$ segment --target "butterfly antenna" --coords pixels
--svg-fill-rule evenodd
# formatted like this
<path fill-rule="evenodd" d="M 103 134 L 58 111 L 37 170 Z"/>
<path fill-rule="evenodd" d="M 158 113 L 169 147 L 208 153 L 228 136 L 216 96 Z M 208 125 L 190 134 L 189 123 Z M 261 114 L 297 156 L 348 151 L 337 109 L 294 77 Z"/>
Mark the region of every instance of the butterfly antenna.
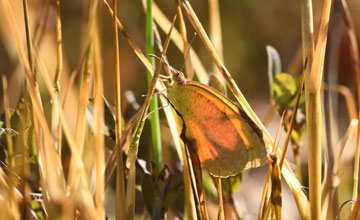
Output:
<path fill-rule="evenodd" d="M 186 55 L 184 61 L 184 62 L 180 70 L 182 72 L 185 66 L 186 61 L 188 58 L 189 57 L 192 46 L 197 36 L 197 33 L 195 32 L 193 37 L 190 43 L 187 52 L 186 50 Z"/>
<path fill-rule="evenodd" d="M 146 120 L 149 118 L 150 118 L 151 114 L 164 108 L 169 106 L 169 102 L 168 104 L 157 108 L 153 110 L 146 115 L 143 120 L 145 121 Z"/>
<path fill-rule="evenodd" d="M 161 95 L 166 96 L 162 93 L 169 90 L 167 89 L 169 88 L 166 88 L 163 90 L 152 93 L 155 95 Z M 146 94 L 142 95 L 142 97 L 147 97 L 148 95 L 149 94 Z"/>

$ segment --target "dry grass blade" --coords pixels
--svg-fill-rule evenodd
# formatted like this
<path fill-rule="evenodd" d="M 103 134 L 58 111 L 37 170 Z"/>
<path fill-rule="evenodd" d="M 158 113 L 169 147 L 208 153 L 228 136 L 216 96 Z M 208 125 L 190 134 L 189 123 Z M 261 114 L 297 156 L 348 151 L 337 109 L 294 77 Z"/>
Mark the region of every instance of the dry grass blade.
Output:
<path fill-rule="evenodd" d="M 131 132 L 135 126 L 138 119 L 140 117 L 141 109 L 139 109 L 137 113 L 129 120 L 124 129 L 122 132 L 121 143 L 123 151 L 123 152 L 127 153 L 130 145 L 131 138 Z M 105 170 L 105 189 L 107 188 L 110 183 L 112 176 L 116 166 L 116 157 L 117 151 L 115 146 L 109 158 L 108 158 Z"/>
<path fill-rule="evenodd" d="M 356 119 L 352 119 L 348 128 L 340 144 L 336 153 L 336 158 L 334 166 L 333 174 L 335 174 L 335 178 L 338 178 L 332 182 L 338 183 L 334 186 L 335 188 L 338 184 L 339 186 L 340 180 L 339 174 L 341 167 L 342 163 L 341 158 L 345 148 L 350 138 L 353 137 L 357 129 L 358 124 L 358 120 Z M 326 192 L 322 192 L 324 196 L 326 193 Z"/>
<path fill-rule="evenodd" d="M 85 62 L 80 91 L 79 105 L 78 107 L 76 124 L 75 131 L 75 136 L 74 136 L 76 144 L 77 145 L 79 154 L 82 155 L 82 154 L 84 147 L 86 128 L 86 109 L 88 102 L 90 85 L 93 71 L 90 69 L 90 65 L 92 53 L 92 42 L 90 42 L 87 49 Z M 76 169 L 70 169 L 69 179 L 71 179 L 75 176 L 77 175 Z M 72 156 L 70 168 L 71 167 L 75 166 L 72 164 L 77 163 L 77 162 L 75 157 L 73 157 Z"/>
<path fill-rule="evenodd" d="M 4 6 L 7 18 L 10 24 L 11 30 L 17 45 L 20 61 L 25 70 L 26 81 L 28 86 L 27 87 L 33 105 L 35 132 L 38 150 L 38 159 L 40 168 L 41 182 L 43 187 L 43 191 L 50 196 L 46 197 L 58 202 L 58 204 L 62 204 L 65 186 L 65 181 L 60 160 L 54 150 L 54 144 L 46 121 L 41 102 L 38 86 L 32 72 L 24 51 L 15 23 L 13 14 L 8 1 L 4 0 L 2 2 Z M 41 127 L 43 136 L 40 138 L 40 128 Z M 47 147 L 43 149 L 44 144 Z"/>
<path fill-rule="evenodd" d="M 349 218 L 351 220 L 355 220 L 360 218 L 360 196 L 358 196 L 356 201 L 355 202 L 353 209 Z"/>
<path fill-rule="evenodd" d="M 115 16 L 116 17 L 116 21 L 119 29 L 128 41 L 130 45 L 133 49 L 135 53 L 138 57 L 143 63 L 148 70 L 153 74 L 154 72 L 154 68 L 151 64 L 147 59 L 145 55 L 144 55 L 139 47 L 126 31 L 118 18 Z M 108 0 L 103 0 L 103 2 L 107 8 L 111 16 L 114 17 L 113 15 L 114 13 L 107 1 Z"/>
<path fill-rule="evenodd" d="M 301 3 L 301 12 L 302 40 L 302 55 L 303 63 L 305 63 L 305 60 L 308 59 L 308 66 L 310 67 L 312 62 L 313 54 L 314 50 L 313 21 L 312 0 L 302 0 Z M 310 72 L 310 68 L 308 68 L 307 69 L 307 74 L 311 73 Z M 310 50 L 309 52 L 307 51 Z"/>
<path fill-rule="evenodd" d="M 271 206 L 272 214 L 272 219 L 274 219 L 281 220 L 282 198 L 281 179 L 281 167 L 280 167 L 278 162 L 277 157 L 273 158 L 272 159 L 272 165 L 273 167 L 271 177 L 272 185 L 272 189 L 270 197 Z"/>
<path fill-rule="evenodd" d="M 214 178 L 215 182 L 217 180 L 216 188 L 217 188 L 218 195 L 219 201 L 219 205 L 218 220 L 225 220 L 224 209 L 223 195 L 222 190 L 221 178 Z"/>
<path fill-rule="evenodd" d="M 268 197 L 270 185 L 271 180 L 271 176 L 273 167 L 269 162 L 269 166 L 265 183 L 263 190 L 262 196 L 259 208 L 258 219 L 259 220 L 263 219 L 265 215 L 267 204 L 268 206 Z"/>
<path fill-rule="evenodd" d="M 347 87 L 343 85 L 326 85 L 324 82 L 324 87 L 325 89 L 329 89 L 330 91 L 334 91 L 339 93 L 344 97 L 347 107 L 348 112 L 349 120 L 356 119 L 357 119 L 357 112 L 355 103 L 355 99 L 350 89 Z"/>
<path fill-rule="evenodd" d="M 360 196 L 358 196 L 356 200 L 354 205 L 353 206 L 350 217 L 348 218 L 351 220 L 355 220 L 360 218 Z"/>
<path fill-rule="evenodd" d="M 54 87 L 57 92 L 61 91 L 60 90 L 60 84 L 59 79 L 60 81 L 63 66 L 63 62 L 62 43 L 62 29 L 61 24 L 60 5 L 60 0 L 57 0 L 56 3 L 57 8 L 56 21 L 56 26 L 57 46 L 57 63 L 55 76 L 54 83 Z"/>
<path fill-rule="evenodd" d="M 338 147 L 336 148 L 337 150 L 335 157 L 333 168 L 328 172 L 329 174 L 324 177 L 324 180 L 322 184 L 322 190 L 321 195 L 322 207 L 328 203 L 328 211 L 332 208 L 331 204 L 330 199 L 326 200 L 328 198 L 332 198 L 336 189 L 340 184 L 341 180 L 342 166 L 343 164 L 341 159 L 343 155 L 344 150 L 350 138 L 354 136 L 355 132 L 357 131 L 358 121 L 357 119 L 351 119 L 350 125 L 349 126 L 347 130 Z M 332 175 L 331 177 L 328 175 Z"/>
<path fill-rule="evenodd" d="M 57 0 L 56 4 L 57 8 L 56 21 L 56 25 L 57 47 L 57 63 L 54 81 L 54 91 L 55 89 L 57 95 L 59 94 L 60 90 L 60 81 L 63 65 L 62 43 L 61 17 L 60 16 L 60 0 Z M 61 132 L 59 132 L 60 128 L 60 124 L 59 115 L 57 109 L 57 105 L 59 105 L 57 98 L 52 101 L 53 109 L 52 107 L 51 129 L 52 135 L 54 138 L 55 142 L 55 146 L 59 155 L 61 155 L 61 142 L 60 138 Z"/>
<path fill-rule="evenodd" d="M 120 72 L 119 49 L 118 33 L 117 14 L 117 0 L 113 0 L 113 6 L 114 10 L 112 15 L 113 21 L 113 30 L 114 36 L 113 34 L 114 48 L 114 59 L 115 69 L 114 76 L 115 98 L 115 127 L 116 149 L 117 152 L 116 157 L 117 164 L 116 187 L 116 219 L 118 220 L 127 218 L 128 211 L 126 207 L 125 186 L 125 181 L 123 161 L 122 153 L 121 138 L 121 105 Z"/>
<path fill-rule="evenodd" d="M 331 0 L 326 0 L 323 7 L 322 18 L 319 30 L 319 35 L 317 41 L 316 46 L 313 63 L 311 63 L 311 71 L 309 76 L 308 76 L 311 83 L 309 86 L 309 92 L 314 93 L 320 91 L 321 87 L 323 69 L 323 65 L 325 57 L 325 52 L 327 40 L 327 35 L 329 19 L 330 16 Z"/>
<path fill-rule="evenodd" d="M 268 217 L 270 208 L 269 209 L 270 203 L 268 202 L 268 198 L 270 183 L 272 177 L 274 165 L 273 163 L 274 161 L 272 158 L 276 157 L 276 161 L 277 159 L 275 152 L 279 151 L 278 150 L 278 146 L 280 142 L 282 134 L 283 129 L 281 129 L 281 133 L 280 136 L 278 136 L 280 128 L 282 128 L 282 123 L 284 118 L 285 112 L 286 111 L 284 111 L 280 120 L 276 133 L 275 137 L 279 137 L 277 141 L 275 138 L 273 149 L 271 154 L 275 154 L 269 157 L 268 156 L 269 162 L 269 166 L 265 183 L 259 208 L 258 220 L 263 219 Z"/>
<path fill-rule="evenodd" d="M 104 188 L 105 180 L 104 176 L 105 164 L 104 139 L 103 131 L 104 123 L 104 113 L 103 90 L 104 90 L 103 85 L 102 62 L 101 55 L 99 25 L 97 21 L 95 26 L 94 41 L 94 53 L 95 75 L 95 90 L 94 109 L 95 133 L 94 131 L 95 141 L 95 152 L 96 179 L 95 202 L 96 205 L 97 219 L 105 219 L 105 211 L 104 207 L 105 195 Z"/>
<path fill-rule="evenodd" d="M 281 183 L 281 172 L 280 167 L 278 162 L 278 158 L 276 154 L 270 154 L 269 157 L 269 164 L 268 177 L 268 181 L 270 184 L 270 178 L 271 180 L 271 190 L 270 199 L 268 200 L 266 195 L 266 199 L 261 207 L 261 209 L 259 213 L 258 219 L 268 219 L 271 211 L 271 219 L 281 219 L 282 196 Z M 268 185 L 267 183 L 267 187 L 266 191 L 268 191 L 269 183 Z"/>

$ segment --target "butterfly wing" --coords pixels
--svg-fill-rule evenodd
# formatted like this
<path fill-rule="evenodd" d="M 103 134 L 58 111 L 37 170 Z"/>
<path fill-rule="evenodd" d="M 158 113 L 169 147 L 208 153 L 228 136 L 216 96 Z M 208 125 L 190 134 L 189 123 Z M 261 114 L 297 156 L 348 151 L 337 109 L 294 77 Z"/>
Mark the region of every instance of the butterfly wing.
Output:
<path fill-rule="evenodd" d="M 192 82 L 188 82 L 183 85 L 176 85 L 169 90 L 168 97 L 175 109 L 181 116 L 185 124 L 185 136 L 187 145 L 195 150 L 203 167 L 207 169 L 212 175 L 222 177 L 232 176 L 237 174 L 245 168 L 256 167 L 262 165 L 266 160 L 267 154 L 261 132 L 248 116 L 237 106 L 225 97 L 215 90 L 199 83 Z"/>

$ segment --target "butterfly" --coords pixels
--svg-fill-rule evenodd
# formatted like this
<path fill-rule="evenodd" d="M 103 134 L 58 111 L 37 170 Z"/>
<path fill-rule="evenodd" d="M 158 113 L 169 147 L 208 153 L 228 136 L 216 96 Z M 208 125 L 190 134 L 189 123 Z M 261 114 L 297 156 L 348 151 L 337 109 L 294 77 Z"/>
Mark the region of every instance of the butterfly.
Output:
<path fill-rule="evenodd" d="M 202 166 L 212 175 L 216 177 L 225 177 L 237 175 L 244 169 L 261 166 L 267 161 L 267 145 L 264 140 L 263 133 L 250 117 L 246 114 L 244 110 L 222 94 L 213 88 L 197 82 L 186 80 L 182 72 L 174 71 L 172 84 L 168 89 L 167 98 L 177 115 L 177 123 L 180 124 L 180 136 L 189 149 L 189 151 L 195 152 Z"/>

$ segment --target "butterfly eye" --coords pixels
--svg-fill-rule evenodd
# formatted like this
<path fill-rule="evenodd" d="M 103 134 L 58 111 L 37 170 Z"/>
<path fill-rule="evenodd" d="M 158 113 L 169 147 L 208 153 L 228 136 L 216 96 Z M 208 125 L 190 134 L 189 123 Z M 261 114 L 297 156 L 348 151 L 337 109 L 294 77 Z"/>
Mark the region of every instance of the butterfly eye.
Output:
<path fill-rule="evenodd" d="M 175 82 L 182 85 L 186 84 L 187 81 L 184 75 L 181 71 L 175 70 L 171 71 L 173 72 L 173 78 L 174 82 Z"/>

